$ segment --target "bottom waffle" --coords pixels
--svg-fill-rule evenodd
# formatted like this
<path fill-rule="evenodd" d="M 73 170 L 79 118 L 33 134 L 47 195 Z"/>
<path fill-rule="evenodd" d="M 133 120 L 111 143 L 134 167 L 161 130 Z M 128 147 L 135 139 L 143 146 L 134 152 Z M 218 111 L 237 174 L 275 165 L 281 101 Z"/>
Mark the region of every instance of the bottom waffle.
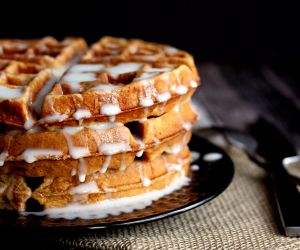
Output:
<path fill-rule="evenodd" d="M 187 147 L 176 154 L 163 154 L 152 161 L 142 160 L 135 160 L 126 170 L 122 171 L 111 169 L 102 174 L 99 173 L 87 176 L 85 182 L 80 183 L 77 177 L 57 177 L 31 178 L 31 183 L 28 182 L 28 178 L 19 176 L 7 175 L 0 175 L 0 208 L 21 211 L 37 209 L 58 208 L 62 208 L 72 204 L 91 204 L 107 200 L 141 195 L 148 192 L 156 190 L 161 190 L 169 185 L 178 177 L 186 175 L 188 170 L 191 159 L 191 155 Z M 35 204 L 35 207 L 30 205 Z"/>
<path fill-rule="evenodd" d="M 73 219 L 77 218 L 86 219 L 99 219 L 107 217 L 110 215 L 119 215 L 122 213 L 129 213 L 139 209 L 143 209 L 152 204 L 152 202 L 157 200 L 189 184 L 191 180 L 185 175 L 172 171 L 174 172 L 155 180 L 150 191 L 149 187 L 145 190 L 135 190 L 129 197 L 128 192 L 124 197 L 116 198 L 112 198 L 111 196 L 107 195 L 106 199 L 92 203 L 87 204 L 73 203 L 61 208 L 47 208 L 40 212 L 21 212 L 22 215 L 32 215 L 46 216 L 52 218 L 56 218 Z M 160 208 L 164 210 L 164 207 Z"/>

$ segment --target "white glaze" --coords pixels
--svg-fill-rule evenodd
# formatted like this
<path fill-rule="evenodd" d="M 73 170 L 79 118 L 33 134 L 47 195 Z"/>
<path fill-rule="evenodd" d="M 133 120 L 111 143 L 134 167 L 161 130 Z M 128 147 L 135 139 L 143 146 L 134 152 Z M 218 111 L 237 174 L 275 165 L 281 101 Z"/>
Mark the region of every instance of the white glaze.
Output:
<path fill-rule="evenodd" d="M 54 122 L 58 121 L 56 122 L 61 122 L 68 118 L 68 115 L 64 114 L 52 114 L 54 115 L 50 115 L 45 117 L 40 120 L 43 122 Z"/>
<path fill-rule="evenodd" d="M 81 92 L 83 90 L 81 84 L 81 82 L 76 82 L 72 81 L 74 82 L 64 82 L 63 84 L 68 86 L 70 88 L 71 92 L 72 93 Z"/>
<path fill-rule="evenodd" d="M 77 173 L 76 169 L 72 168 L 71 172 L 71 176 L 75 176 Z"/>
<path fill-rule="evenodd" d="M 19 88 L 10 88 L 6 86 L 0 85 L 0 99 L 16 99 L 22 96 L 23 92 L 23 89 Z"/>
<path fill-rule="evenodd" d="M 45 129 L 43 127 L 37 126 L 38 127 L 34 127 L 26 131 L 27 134 L 30 134 L 42 131 Z"/>
<path fill-rule="evenodd" d="M 85 109 L 77 109 L 75 113 L 73 113 L 73 117 L 77 120 L 79 120 L 85 118 L 90 118 L 92 115 L 90 111 L 91 110 Z"/>
<path fill-rule="evenodd" d="M 147 187 L 151 185 L 151 180 L 147 177 L 143 177 L 142 182 L 145 187 Z"/>
<path fill-rule="evenodd" d="M 142 123 L 147 121 L 148 119 L 149 118 L 146 117 L 138 119 L 138 122 Z"/>
<path fill-rule="evenodd" d="M 71 146 L 69 144 L 69 152 L 70 156 L 74 159 L 78 159 L 83 157 L 90 156 L 90 152 L 88 148 L 87 147 L 83 147 Z"/>
<path fill-rule="evenodd" d="M 137 152 L 136 153 L 136 157 L 141 157 L 143 155 L 144 151 L 145 150 L 141 150 Z"/>
<path fill-rule="evenodd" d="M 99 151 L 103 153 L 105 155 L 112 155 L 123 152 L 127 152 L 131 150 L 131 148 L 129 144 L 127 143 L 102 143 L 99 147 Z"/>
<path fill-rule="evenodd" d="M 41 216 L 47 216 L 51 218 L 58 218 L 73 219 L 78 218 L 87 219 L 104 218 L 110 215 L 118 215 L 125 212 L 126 213 L 131 212 L 137 209 L 143 209 L 148 206 L 150 206 L 152 202 L 179 189 L 184 186 L 189 185 L 190 179 L 184 176 L 181 177 L 177 178 L 169 185 L 162 189 L 158 190 L 150 191 L 140 195 L 115 199 L 106 200 L 92 204 L 82 205 L 78 203 L 74 203 L 69 205 L 63 208 L 48 208 L 41 212 L 23 212 L 20 214 L 27 215 L 33 214 Z"/>
<path fill-rule="evenodd" d="M 183 122 L 183 128 L 188 131 L 192 128 L 192 124 L 188 122 Z"/>
<path fill-rule="evenodd" d="M 68 126 L 64 127 L 63 129 L 60 129 L 64 132 L 62 133 L 67 133 L 69 135 L 74 135 L 79 132 L 84 128 L 80 126 L 77 127 Z"/>
<path fill-rule="evenodd" d="M 77 56 L 72 60 L 70 61 L 72 62 L 63 65 L 57 68 L 52 68 L 52 74 L 53 74 L 55 79 L 54 79 L 56 82 L 58 78 L 59 79 L 70 66 L 71 65 L 79 59 L 79 57 Z M 51 89 L 53 85 L 49 88 L 48 87 L 47 85 L 47 89 L 51 90 L 49 89 Z"/>
<path fill-rule="evenodd" d="M 196 88 L 198 85 L 198 83 L 196 81 L 192 80 L 190 81 L 190 85 L 192 88 Z"/>
<path fill-rule="evenodd" d="M 84 159 L 82 158 L 79 159 L 78 173 L 78 177 L 80 182 L 84 182 L 87 174 L 87 167 Z"/>
<path fill-rule="evenodd" d="M 4 187 L 0 187 L 0 194 L 2 194 L 6 189 L 5 185 Z M 0 53 L 1 55 L 1 50 Z M 1 48 L 1 47 L 0 46 L 0 48 Z"/>
<path fill-rule="evenodd" d="M 30 163 L 34 162 L 38 160 L 43 156 L 53 156 L 58 157 L 63 155 L 63 152 L 58 150 L 48 149 L 27 149 L 21 154 L 21 158 L 28 163 Z"/>
<path fill-rule="evenodd" d="M 188 134 L 188 130 L 184 135 L 183 139 L 182 140 L 182 144 L 187 144 L 187 139 L 189 132 Z"/>
<path fill-rule="evenodd" d="M 99 90 L 106 91 L 115 89 L 123 86 L 123 84 L 99 84 L 89 89 L 89 91 L 95 91 Z"/>
<path fill-rule="evenodd" d="M 126 165 L 123 163 L 121 163 L 119 167 L 119 171 L 123 171 L 121 172 L 125 171 Z"/>
<path fill-rule="evenodd" d="M 169 147 L 165 150 L 166 153 L 171 154 L 178 154 L 182 149 L 182 145 L 180 144 L 177 144 L 173 145 Z"/>
<path fill-rule="evenodd" d="M 147 187 L 151 185 L 151 180 L 146 176 L 144 176 L 142 167 L 142 163 L 139 162 L 138 165 L 138 169 L 140 176 L 140 178 L 144 187 Z"/>
<path fill-rule="evenodd" d="M 100 112 L 101 114 L 111 116 L 119 114 L 121 111 L 119 105 L 115 104 L 103 104 L 100 109 Z"/>
<path fill-rule="evenodd" d="M 68 82 L 72 83 L 72 82 L 76 83 L 85 82 L 89 82 L 97 80 L 96 74 L 94 73 L 76 73 L 72 72 L 74 73 L 68 73 L 63 77 L 61 81 L 69 83 Z"/>
<path fill-rule="evenodd" d="M 198 171 L 200 169 L 199 165 L 195 164 L 191 165 L 191 170 L 194 171 Z"/>
<path fill-rule="evenodd" d="M 129 46 L 128 49 L 131 54 L 136 54 L 137 50 L 138 52 L 138 47 L 136 46 Z"/>
<path fill-rule="evenodd" d="M 3 44 L 3 47 L 9 49 L 24 50 L 28 48 L 28 45 L 26 43 L 16 42 L 11 42 L 13 43 Z"/>
<path fill-rule="evenodd" d="M 145 70 L 146 72 L 151 73 L 161 73 L 168 72 L 172 71 L 172 68 L 167 68 L 168 67 L 164 68 L 150 68 Z"/>
<path fill-rule="evenodd" d="M 154 103 L 151 97 L 141 97 L 143 98 L 139 98 L 139 102 L 140 106 L 144 107 L 148 107 L 153 105 Z"/>
<path fill-rule="evenodd" d="M 182 127 L 187 131 L 188 131 L 192 128 L 192 124 L 189 122 L 185 122 L 182 117 L 180 113 L 180 109 L 178 104 L 174 107 L 174 110 L 177 114 L 179 119 L 182 124 Z"/>
<path fill-rule="evenodd" d="M 95 181 L 91 181 L 93 182 L 84 183 L 70 189 L 69 192 L 69 193 L 74 195 L 75 194 L 83 194 L 98 193 L 100 191 Z"/>
<path fill-rule="evenodd" d="M 3 166 L 6 159 L 9 155 L 8 151 L 4 150 L 6 151 L 1 152 L 0 157 L 0 166 Z"/>
<path fill-rule="evenodd" d="M 121 63 L 115 66 L 105 68 L 105 72 L 106 70 L 113 78 L 117 78 L 120 74 L 128 73 L 138 71 L 143 65 L 144 64 L 136 63 Z"/>
<path fill-rule="evenodd" d="M 69 73 L 65 75 L 61 81 L 65 84 L 68 85 L 71 90 L 72 93 L 77 92 L 82 90 L 81 87 L 81 83 L 84 82 L 90 82 L 98 80 L 96 74 L 92 73 Z"/>
<path fill-rule="evenodd" d="M 174 53 L 178 52 L 178 49 L 174 47 L 169 46 L 170 47 L 166 47 L 164 50 L 165 52 L 170 53 Z"/>
<path fill-rule="evenodd" d="M 160 74 L 158 73 L 160 72 L 150 72 L 148 73 L 143 73 L 138 77 L 133 79 L 133 81 L 142 81 L 147 79 L 152 78 Z"/>
<path fill-rule="evenodd" d="M 35 123 L 36 121 L 35 120 L 30 118 L 31 119 L 29 119 L 24 123 L 23 127 L 27 130 L 31 129 Z"/>
<path fill-rule="evenodd" d="M 68 145 L 68 147 L 69 155 L 74 159 L 79 159 L 83 157 L 91 155 L 88 147 L 82 147 L 74 146 L 73 143 L 71 136 L 73 134 L 71 134 L 65 130 L 63 133 L 65 138 Z M 83 127 L 73 127 L 75 128 L 74 130 L 69 127 L 69 131 L 73 131 L 71 133 L 73 132 L 76 133 L 79 131 L 75 132 L 77 128 L 78 129 Z"/>
<path fill-rule="evenodd" d="M 196 151 L 191 151 L 192 158 L 192 162 L 193 162 L 197 161 L 200 157 L 200 153 Z"/>
<path fill-rule="evenodd" d="M 178 113 L 180 112 L 179 107 L 179 105 L 177 105 L 174 107 L 174 111 Z"/>
<path fill-rule="evenodd" d="M 208 153 L 203 156 L 203 160 L 208 162 L 212 162 L 220 160 L 223 156 L 222 155 L 222 154 L 215 152 L 211 152 L 213 153 Z"/>
<path fill-rule="evenodd" d="M 104 173 L 106 172 L 110 164 L 111 160 L 111 155 L 107 155 L 103 164 L 99 172 L 103 174 Z"/>
<path fill-rule="evenodd" d="M 181 164 L 173 163 L 167 163 L 166 166 L 168 172 L 175 171 L 181 172 L 182 170 L 182 166 Z"/>
<path fill-rule="evenodd" d="M 90 129 L 97 130 L 106 130 L 110 129 L 114 127 L 122 126 L 123 125 L 122 123 L 112 122 L 102 122 L 93 124 L 89 125 L 86 125 L 85 127 Z"/>
<path fill-rule="evenodd" d="M 184 85 L 178 85 L 175 90 L 176 93 L 180 95 L 186 94 L 188 92 L 188 88 Z"/>
<path fill-rule="evenodd" d="M 96 72 L 100 71 L 104 69 L 104 65 L 102 64 L 78 64 L 74 65 L 74 66 L 70 68 L 69 72 L 77 72 L 75 73 L 84 72 Z"/>
<path fill-rule="evenodd" d="M 122 154 L 121 157 L 121 162 L 119 167 L 119 171 L 124 171 L 126 167 L 125 163 L 125 159 L 123 158 L 125 158 L 125 154 Z"/>
<path fill-rule="evenodd" d="M 166 92 L 159 94 L 156 96 L 156 100 L 159 102 L 164 102 L 168 101 L 171 97 L 171 94 L 169 92 Z"/>
<path fill-rule="evenodd" d="M 138 135 L 134 134 L 133 135 L 133 136 L 136 142 L 139 146 L 140 151 L 141 150 L 145 148 L 146 146 L 146 144 L 144 142 Z"/>

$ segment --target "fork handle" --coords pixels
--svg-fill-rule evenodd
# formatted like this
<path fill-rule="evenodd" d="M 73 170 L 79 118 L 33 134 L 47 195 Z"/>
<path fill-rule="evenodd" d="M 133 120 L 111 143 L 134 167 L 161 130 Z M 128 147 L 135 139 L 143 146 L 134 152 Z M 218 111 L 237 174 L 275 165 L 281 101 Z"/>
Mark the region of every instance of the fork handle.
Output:
<path fill-rule="evenodd" d="M 280 216 L 284 229 L 286 236 L 300 236 L 300 196 L 295 184 L 291 181 L 282 164 L 278 163 L 276 167 L 275 165 L 271 173 L 273 184 L 276 200 L 277 205 Z"/>

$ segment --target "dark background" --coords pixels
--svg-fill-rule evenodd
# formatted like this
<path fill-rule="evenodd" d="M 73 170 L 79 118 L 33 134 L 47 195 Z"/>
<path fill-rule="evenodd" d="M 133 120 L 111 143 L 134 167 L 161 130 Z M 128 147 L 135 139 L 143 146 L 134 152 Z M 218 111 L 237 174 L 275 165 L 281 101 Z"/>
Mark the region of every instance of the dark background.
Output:
<path fill-rule="evenodd" d="M 127 37 L 135 37 L 157 42 L 168 43 L 180 48 L 188 50 L 195 55 L 198 60 L 240 61 L 251 62 L 261 61 L 266 62 L 285 62 L 298 60 L 300 53 L 300 49 L 298 36 L 300 16 L 297 6 L 286 1 L 273 2 L 259 1 L 192 1 L 188 0 L 174 1 L 94 1 L 87 0 L 74 1 L 54 1 L 37 1 L 33 2 L 21 1 L 0 2 L 1 23 L 0 38 L 29 38 L 50 35 L 60 39 L 67 35 L 72 36 L 83 36 L 90 42 L 94 42 L 104 35 Z"/>

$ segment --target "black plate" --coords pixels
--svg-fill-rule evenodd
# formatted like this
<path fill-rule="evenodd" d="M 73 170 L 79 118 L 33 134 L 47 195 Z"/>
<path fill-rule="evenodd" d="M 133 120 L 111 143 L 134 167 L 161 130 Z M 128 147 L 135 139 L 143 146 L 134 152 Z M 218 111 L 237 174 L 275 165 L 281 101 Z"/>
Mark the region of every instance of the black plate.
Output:
<path fill-rule="evenodd" d="M 191 150 L 199 152 L 201 156 L 211 152 L 220 152 L 223 156 L 220 160 L 213 162 L 206 162 L 200 157 L 195 163 L 200 166 L 200 170 L 196 171 L 190 171 L 191 183 L 183 188 L 152 203 L 152 205 L 144 209 L 135 211 L 130 213 L 125 213 L 118 216 L 112 216 L 102 219 L 93 219 L 89 220 L 77 219 L 73 220 L 57 219 L 51 219 L 46 217 L 28 216 L 22 216 L 9 211 L 0 211 L 0 229 L 16 228 L 21 229 L 36 229 L 40 230 L 45 229 L 49 230 L 56 229 L 72 229 L 76 230 L 81 229 L 102 229 L 149 222 L 161 219 L 184 212 L 202 205 L 216 197 L 227 188 L 233 178 L 234 170 L 233 163 L 227 154 L 221 149 L 213 145 L 203 138 L 194 135 L 189 145 Z"/>

